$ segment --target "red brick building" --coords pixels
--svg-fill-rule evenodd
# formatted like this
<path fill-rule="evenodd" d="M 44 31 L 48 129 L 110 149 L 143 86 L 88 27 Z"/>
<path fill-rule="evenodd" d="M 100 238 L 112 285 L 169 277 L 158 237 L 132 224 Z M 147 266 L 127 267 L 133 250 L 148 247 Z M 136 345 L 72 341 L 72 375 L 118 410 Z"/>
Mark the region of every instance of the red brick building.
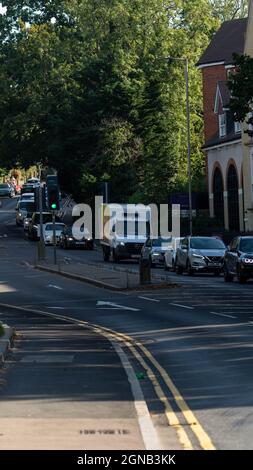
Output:
<path fill-rule="evenodd" d="M 247 27 L 247 19 L 238 19 L 224 22 L 220 29 L 215 35 L 196 66 L 202 71 L 203 83 L 203 102 L 204 120 L 205 142 L 203 148 L 206 154 L 210 215 L 222 221 L 226 229 L 237 231 L 244 229 L 243 189 L 242 166 L 243 155 L 242 148 L 241 127 L 239 123 L 234 122 L 228 107 L 230 95 L 227 85 L 228 76 L 233 68 L 233 53 L 243 54 Z"/>

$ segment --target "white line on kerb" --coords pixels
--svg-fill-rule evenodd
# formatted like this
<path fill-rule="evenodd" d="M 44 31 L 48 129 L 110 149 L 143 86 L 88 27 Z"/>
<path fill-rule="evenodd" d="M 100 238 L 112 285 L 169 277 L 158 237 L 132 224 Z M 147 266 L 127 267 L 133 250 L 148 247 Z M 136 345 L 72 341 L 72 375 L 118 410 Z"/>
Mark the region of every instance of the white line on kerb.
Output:
<path fill-rule="evenodd" d="M 156 302 L 160 302 L 160 300 L 155 299 L 147 297 L 141 296 L 138 297 L 138 298 L 149 301 Z"/>
<path fill-rule="evenodd" d="M 170 305 L 179 307 L 188 309 L 192 309 L 193 311 L 194 307 L 187 306 L 179 304 L 173 303 L 170 304 Z"/>
<path fill-rule="evenodd" d="M 232 315 L 225 314 L 214 312 L 210 312 L 211 314 L 219 316 L 226 317 L 234 319 L 238 318 L 236 316 L 232 316 Z"/>

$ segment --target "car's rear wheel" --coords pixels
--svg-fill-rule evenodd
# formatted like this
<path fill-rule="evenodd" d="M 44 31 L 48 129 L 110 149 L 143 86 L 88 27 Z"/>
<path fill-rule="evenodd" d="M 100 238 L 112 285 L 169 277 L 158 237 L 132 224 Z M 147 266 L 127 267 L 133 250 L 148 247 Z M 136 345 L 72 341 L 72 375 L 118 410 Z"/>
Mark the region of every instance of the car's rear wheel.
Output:
<path fill-rule="evenodd" d="M 164 270 L 167 271 L 169 270 L 169 267 L 167 265 L 166 260 L 164 260 Z"/>
<path fill-rule="evenodd" d="M 113 249 L 112 256 L 113 262 L 115 263 L 119 263 L 120 259 L 116 254 L 115 249 Z"/>
<path fill-rule="evenodd" d="M 182 267 L 178 265 L 178 261 L 176 259 L 176 274 L 178 275 L 182 275 L 183 273 L 183 268 Z"/>
<path fill-rule="evenodd" d="M 246 283 L 247 279 L 243 273 L 242 273 L 240 269 L 238 271 L 238 275 L 237 275 L 239 283 L 242 284 Z"/>
<path fill-rule="evenodd" d="M 189 259 L 187 262 L 187 266 L 186 268 L 188 276 L 192 276 L 194 275 L 194 271 L 191 266 Z"/>
<path fill-rule="evenodd" d="M 103 248 L 103 257 L 105 262 L 108 262 L 110 259 L 110 250 L 106 248 Z"/>
<path fill-rule="evenodd" d="M 227 282 L 233 282 L 233 275 L 229 273 L 227 268 L 225 265 L 224 270 L 224 281 Z"/>

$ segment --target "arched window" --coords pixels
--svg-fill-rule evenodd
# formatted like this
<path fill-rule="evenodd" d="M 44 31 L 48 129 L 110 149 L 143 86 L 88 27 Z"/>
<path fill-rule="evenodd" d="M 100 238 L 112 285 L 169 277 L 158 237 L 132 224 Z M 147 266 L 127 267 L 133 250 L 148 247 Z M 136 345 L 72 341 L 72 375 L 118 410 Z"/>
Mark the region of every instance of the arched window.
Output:
<path fill-rule="evenodd" d="M 238 187 L 238 178 L 236 170 L 233 164 L 229 166 L 227 180 L 228 204 L 229 227 L 230 231 L 240 231 L 239 214 L 239 210 Z"/>
<path fill-rule="evenodd" d="M 216 168 L 214 173 L 213 180 L 213 192 L 214 214 L 216 218 L 220 221 L 223 226 L 224 224 L 224 206 L 223 187 L 223 183 L 222 176 L 221 172 L 219 168 Z"/>

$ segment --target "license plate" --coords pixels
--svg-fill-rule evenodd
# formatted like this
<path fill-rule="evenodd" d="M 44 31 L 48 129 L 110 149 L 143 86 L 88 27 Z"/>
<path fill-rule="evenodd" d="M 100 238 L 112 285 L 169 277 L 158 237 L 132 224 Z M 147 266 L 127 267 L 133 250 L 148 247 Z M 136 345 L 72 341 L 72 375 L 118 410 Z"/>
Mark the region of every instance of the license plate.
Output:
<path fill-rule="evenodd" d="M 140 258 L 140 255 L 131 255 L 131 258 L 137 259 Z"/>

